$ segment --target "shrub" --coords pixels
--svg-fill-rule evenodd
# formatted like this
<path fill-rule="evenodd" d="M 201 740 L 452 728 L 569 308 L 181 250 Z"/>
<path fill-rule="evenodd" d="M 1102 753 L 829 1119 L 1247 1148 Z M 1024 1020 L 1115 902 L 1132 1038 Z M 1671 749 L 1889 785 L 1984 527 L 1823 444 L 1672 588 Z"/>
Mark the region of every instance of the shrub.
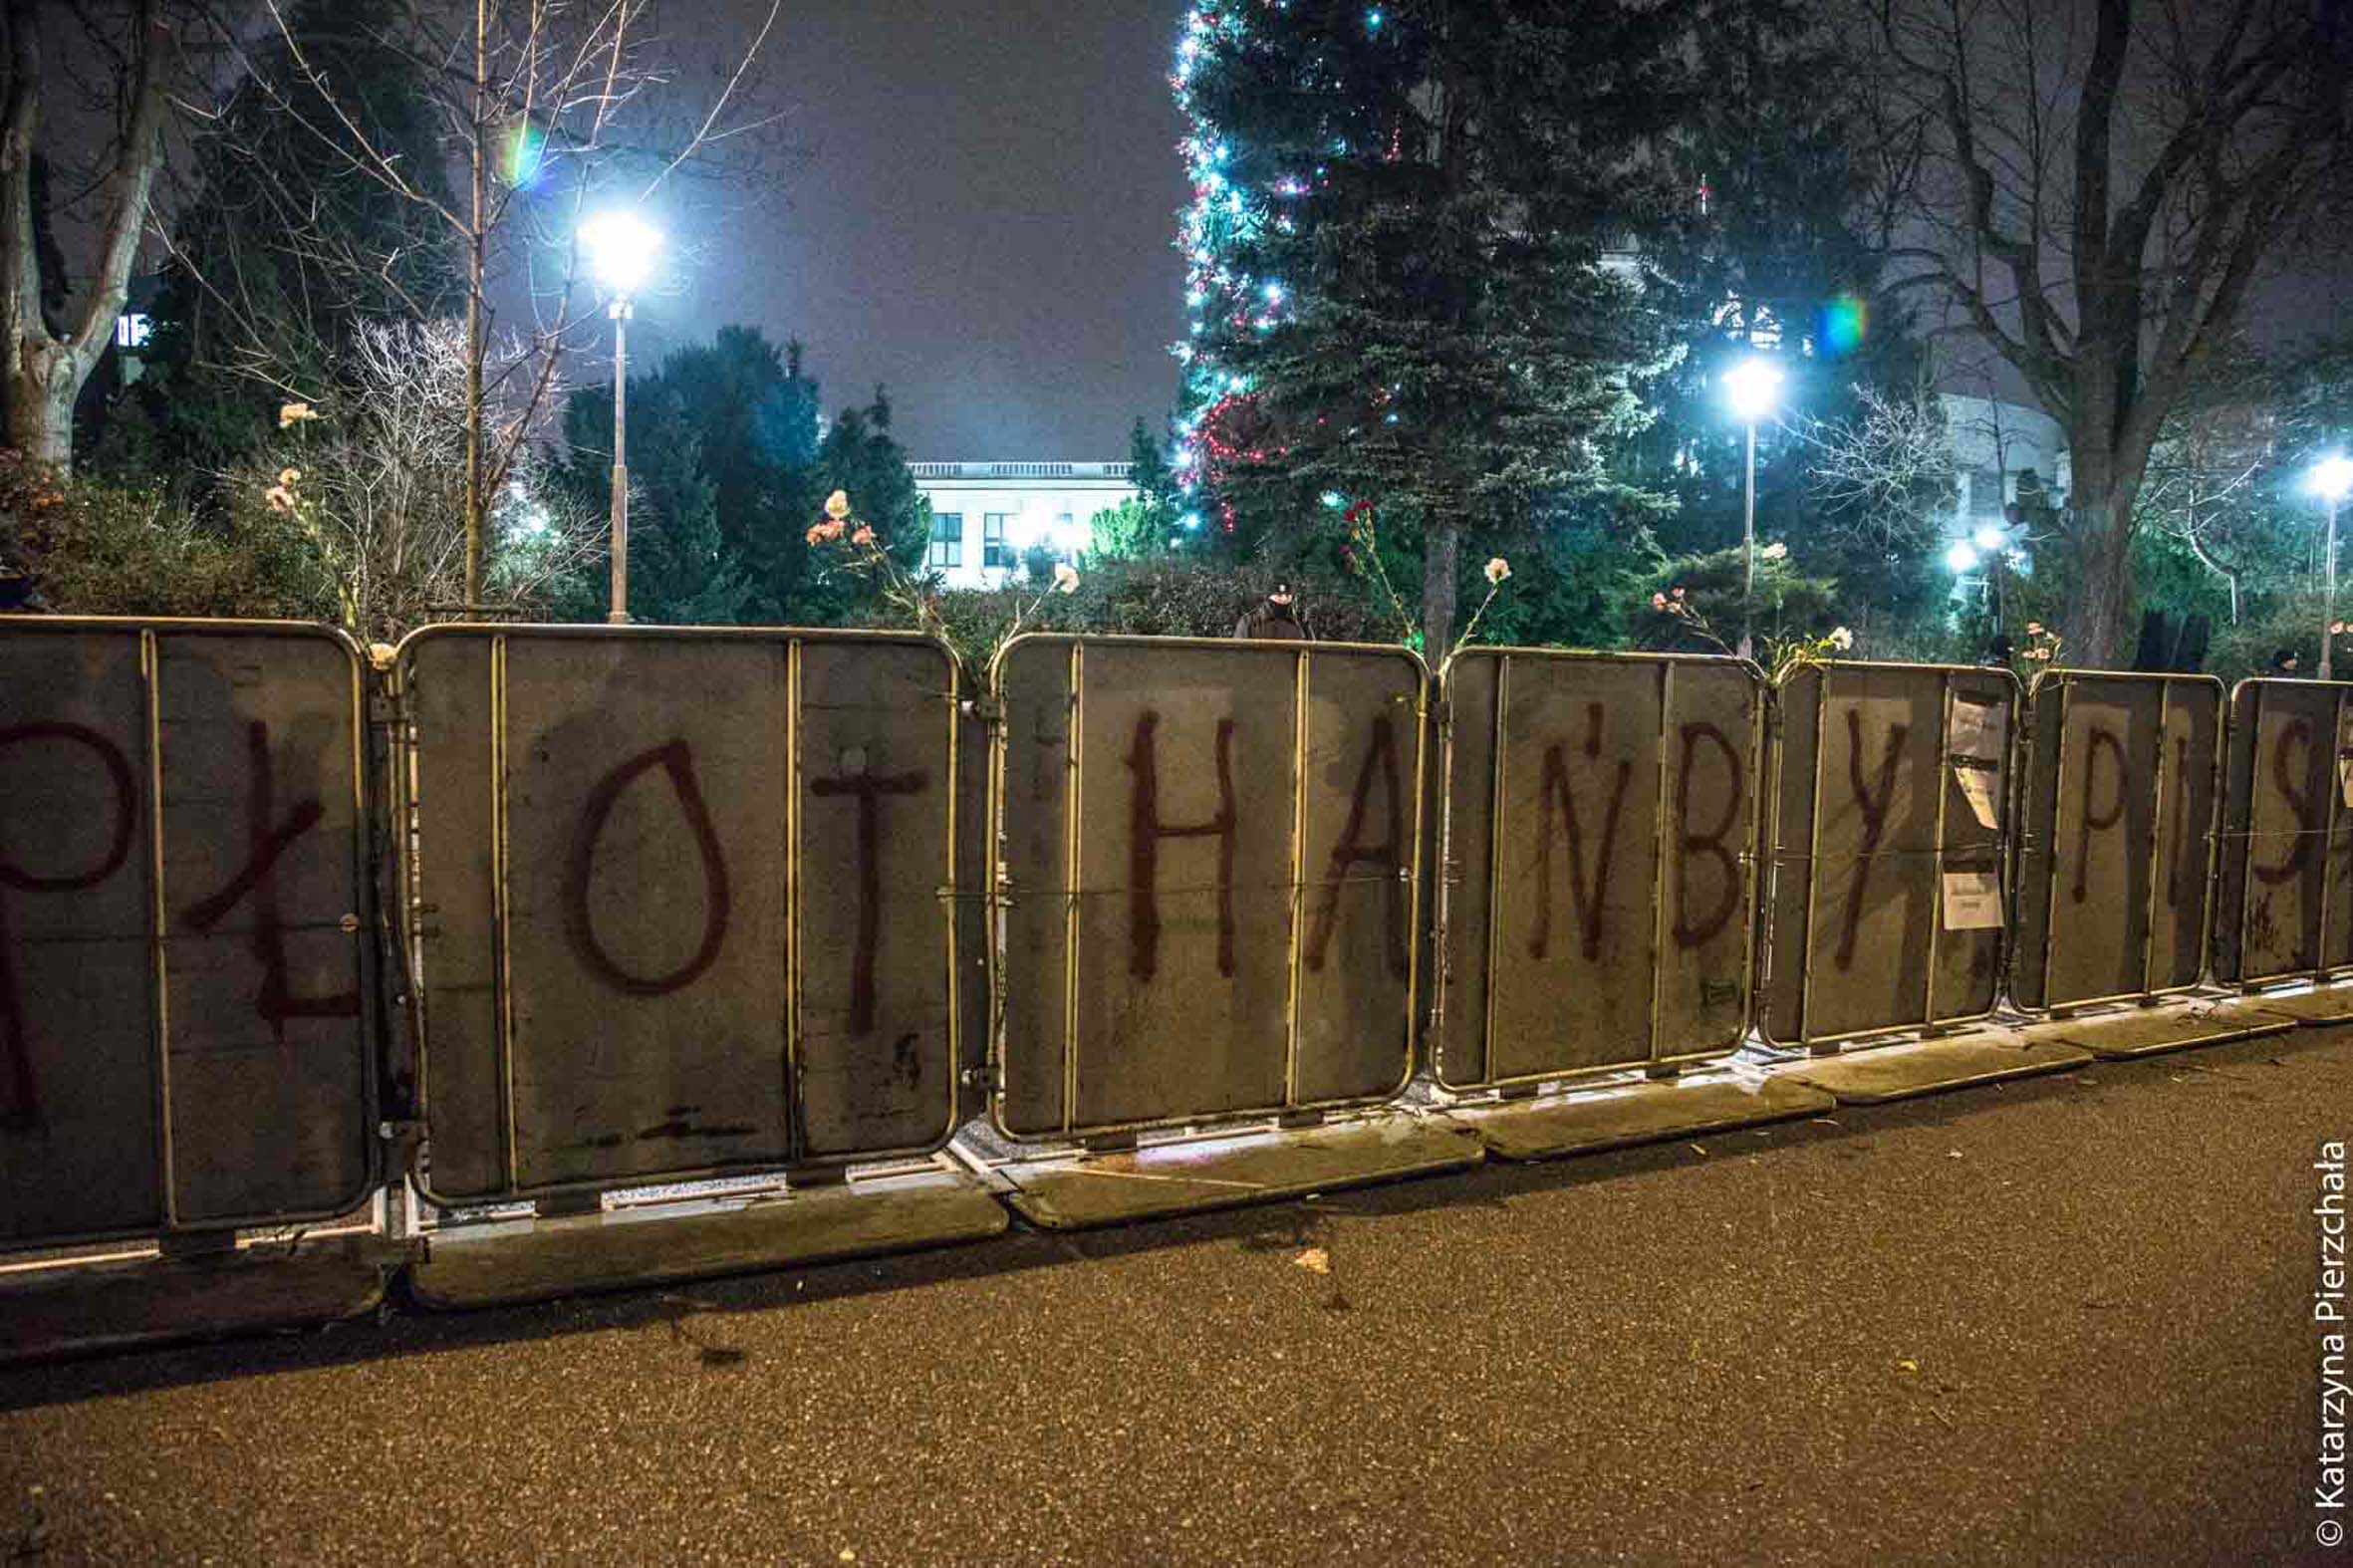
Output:
<path fill-rule="evenodd" d="M 258 511 L 203 524 L 157 488 L 65 478 L 10 451 L 0 451 L 0 570 L 28 579 L 27 608 L 64 614 L 333 620 L 336 592 L 312 544 L 293 520 Z"/>

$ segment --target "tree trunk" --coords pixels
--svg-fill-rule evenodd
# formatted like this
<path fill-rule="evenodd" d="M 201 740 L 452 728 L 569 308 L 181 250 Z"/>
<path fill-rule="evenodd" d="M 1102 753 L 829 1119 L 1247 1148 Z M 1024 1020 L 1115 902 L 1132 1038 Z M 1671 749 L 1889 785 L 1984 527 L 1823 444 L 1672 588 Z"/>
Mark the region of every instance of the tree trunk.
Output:
<path fill-rule="evenodd" d="M 1425 571 L 1423 589 L 1424 654 L 1434 667 L 1443 658 L 1450 646 L 1457 607 L 1457 575 L 1460 523 L 1450 512 L 1431 520 L 1425 528 Z"/>
<path fill-rule="evenodd" d="M 2062 621 L 2066 645 L 2061 657 L 2077 667 L 2112 668 L 2128 650 L 2127 630 L 2135 599 L 2131 557 L 2138 492 L 2146 473 L 2147 443 L 2124 443 L 2122 450 L 2097 429 L 2070 431 L 2071 487 L 2067 505 L 2068 533 L 2077 578 L 2072 605 Z"/>
<path fill-rule="evenodd" d="M 74 404 L 81 378 L 59 376 L 66 351 L 42 333 L 37 341 L 13 344 L 6 386 L 7 443 L 31 462 L 54 467 L 61 475 L 71 471 Z"/>
<path fill-rule="evenodd" d="M 2064 661 L 2077 667 L 2113 668 L 2133 599 L 2129 550 L 2131 536 L 2129 503 L 2116 498 L 2112 490 L 2104 497 L 2069 498 L 2070 531 L 2078 580 L 2064 626 Z"/>
<path fill-rule="evenodd" d="M 0 19 L 0 39 L 5 45 L 5 99 L 0 101 L 0 355 L 4 353 L 7 442 L 30 460 L 70 471 L 75 400 L 111 339 L 124 304 L 161 153 L 160 30 L 154 0 L 138 0 L 128 28 L 132 67 L 116 106 L 124 125 L 110 200 L 79 313 L 71 323 L 54 331 L 42 301 L 44 283 L 34 192 L 34 168 L 42 106 L 40 7 L 11 3 Z"/>

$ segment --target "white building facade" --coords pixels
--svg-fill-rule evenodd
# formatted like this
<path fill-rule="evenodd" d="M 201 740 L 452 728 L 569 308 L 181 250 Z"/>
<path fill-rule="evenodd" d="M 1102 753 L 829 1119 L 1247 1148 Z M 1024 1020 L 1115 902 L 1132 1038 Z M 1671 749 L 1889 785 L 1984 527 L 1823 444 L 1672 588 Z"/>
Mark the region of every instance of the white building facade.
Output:
<path fill-rule="evenodd" d="M 1129 478 L 1129 462 L 1013 461 L 928 461 L 910 464 L 917 490 L 930 502 L 932 523 L 923 565 L 951 589 L 992 589 L 1021 574 L 1024 552 L 1042 546 L 1058 559 L 1073 559 L 1089 548 L 1091 519 L 1100 511 L 1115 509 L 1140 494 Z"/>
<path fill-rule="evenodd" d="M 2046 491 L 2066 492 L 2070 487 L 2069 461 L 2062 427 L 2042 411 L 2019 403 L 1972 395 L 1948 392 L 1941 394 L 1958 482 L 1955 522 L 1964 536 L 1977 524 L 2001 521 L 2005 506 L 2016 500 L 2020 475 L 2032 471 Z"/>

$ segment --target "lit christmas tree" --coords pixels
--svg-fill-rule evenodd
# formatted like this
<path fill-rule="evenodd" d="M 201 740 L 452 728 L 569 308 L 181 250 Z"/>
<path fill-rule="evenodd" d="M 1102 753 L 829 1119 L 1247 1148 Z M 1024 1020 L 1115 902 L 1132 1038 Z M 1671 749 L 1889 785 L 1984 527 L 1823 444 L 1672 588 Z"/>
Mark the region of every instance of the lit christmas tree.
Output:
<path fill-rule="evenodd" d="M 1235 552 L 1295 556 L 1333 545 L 1344 510 L 1370 503 L 1386 536 L 1421 552 L 1423 622 L 1433 651 L 1444 648 L 1466 566 L 1463 539 L 1512 539 L 1561 507 L 1608 497 L 1603 448 L 1642 424 L 1637 385 L 1669 362 L 1684 325 L 1664 319 L 1665 293 L 1644 288 L 1642 255 L 1697 212 L 1659 154 L 1692 84 L 1683 47 L 1698 1 L 1402 0 L 1369 5 L 1310 0 L 1198 0 L 1184 22 L 1172 81 L 1190 128 L 1182 143 L 1193 191 L 1181 228 L 1189 316 L 1177 463 L 1190 525 Z"/>

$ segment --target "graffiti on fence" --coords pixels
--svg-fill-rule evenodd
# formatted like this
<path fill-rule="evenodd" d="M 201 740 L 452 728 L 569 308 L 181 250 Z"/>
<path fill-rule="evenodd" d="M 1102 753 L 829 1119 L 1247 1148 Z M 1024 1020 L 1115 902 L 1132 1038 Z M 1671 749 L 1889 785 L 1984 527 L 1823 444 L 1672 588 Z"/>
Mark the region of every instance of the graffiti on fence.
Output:
<path fill-rule="evenodd" d="M 864 1036 L 874 1029 L 877 1007 L 875 970 L 881 925 L 880 845 L 883 802 L 887 797 L 920 795 L 928 784 L 928 774 L 919 768 L 889 775 L 871 772 L 864 747 L 846 747 L 839 760 L 841 775 L 811 781 L 811 793 L 821 799 L 850 797 L 857 802 L 855 852 L 858 886 L 849 1030 L 855 1036 Z M 912 1051 L 913 1035 L 900 1041 L 903 1051 Z"/>
<path fill-rule="evenodd" d="M 1671 934 L 1679 948 L 1696 948 L 1724 930 L 1738 911 L 1742 887 L 1738 857 L 1726 841 L 1746 805 L 1746 779 L 1738 751 L 1719 727 L 1707 722 L 1688 722 L 1680 726 L 1681 753 L 1677 768 L 1676 805 L 1676 913 Z M 1691 799 L 1697 748 L 1704 740 L 1720 754 L 1728 787 L 1720 816 L 1709 829 L 1693 831 Z M 1713 858 L 1720 872 L 1716 902 L 1700 919 L 1691 916 L 1690 878 L 1695 856 Z"/>
<path fill-rule="evenodd" d="M 136 794 L 131 766 L 121 749 L 105 736 L 79 723 L 50 721 L 0 727 L 0 753 L 43 739 L 80 745 L 94 755 L 107 776 L 113 807 L 106 851 L 89 867 L 64 873 L 31 871 L 0 855 L 0 1128 L 19 1129 L 38 1124 L 41 1115 L 39 1087 L 34 1074 L 28 1022 L 13 955 L 6 890 L 28 893 L 63 893 L 92 889 L 112 877 L 127 861 L 136 820 Z"/>
<path fill-rule="evenodd" d="M 1879 765 L 1876 795 L 1865 779 L 1862 713 L 1859 705 L 1850 705 L 1845 713 L 1848 736 L 1848 777 L 1852 798 L 1862 820 L 1861 842 L 1855 860 L 1850 891 L 1834 960 L 1840 970 L 1851 970 L 1855 958 L 1865 894 L 1893 800 L 1898 770 L 1911 726 L 1903 723 L 1889 725 L 1885 752 Z"/>
<path fill-rule="evenodd" d="M 1633 763 L 1628 759 L 1618 759 L 1602 825 L 1599 850 L 1588 879 L 1585 852 L 1586 843 L 1561 742 L 1554 739 L 1542 753 L 1539 793 L 1538 832 L 1534 869 L 1536 884 L 1535 915 L 1527 946 L 1531 956 L 1541 960 L 1549 955 L 1552 921 L 1554 820 L 1557 815 L 1567 829 L 1569 892 L 1579 928 L 1581 954 L 1589 960 L 1599 956 L 1603 914 L 1624 800 L 1632 777 Z M 1602 747 L 1603 703 L 1593 701 L 1586 703 L 1586 735 L 1580 750 L 1589 763 L 1599 758 Z"/>
<path fill-rule="evenodd" d="M 1161 919 L 1159 902 L 1159 855 L 1163 839 L 1217 838 L 1218 973 L 1227 978 L 1235 973 L 1233 877 L 1237 822 L 1231 763 L 1235 723 L 1231 716 L 1218 720 L 1215 732 L 1215 761 L 1219 806 L 1206 823 L 1170 824 L 1160 818 L 1158 745 L 1159 711 L 1148 709 L 1138 716 L 1125 762 L 1131 773 L 1130 856 L 1130 974 L 1149 982 L 1158 971 Z"/>
<path fill-rule="evenodd" d="M 2071 902 L 2081 904 L 2087 899 L 2092 834 L 2114 828 L 2122 819 L 2127 806 L 2126 789 L 2128 766 L 2123 742 L 2111 729 L 2095 725 L 2087 731 L 2082 788 L 2082 807 L 2079 815 L 2074 878 L 2071 889 Z M 2102 755 L 2112 758 L 2109 799 L 2105 806 L 2094 807 Z"/>
<path fill-rule="evenodd" d="M 2175 776 L 2177 783 L 2172 792 L 2172 813 L 2171 841 L 2174 848 L 2166 860 L 2165 900 L 2169 909 L 2178 909 L 2180 905 L 2180 874 L 2188 832 L 2188 803 L 2192 792 L 2189 771 L 2191 744 L 2189 735 L 2175 736 Z"/>
<path fill-rule="evenodd" d="M 2300 830 L 2290 835 L 2290 845 L 2285 858 L 2275 865 L 2253 864 L 2254 878 L 2266 885 L 2276 886 L 2297 877 L 2309 864 L 2312 851 L 2313 802 L 2310 791 L 2299 782 L 2298 771 L 2288 761 L 2291 740 L 2303 751 L 2304 771 L 2308 773 L 2314 732 L 2309 719 L 2299 716 L 2291 719 L 2282 729 L 2273 744 L 2271 775 L 2277 794 L 2288 803 Z"/>
<path fill-rule="evenodd" d="M 675 738 L 629 758 L 603 776 L 591 791 L 566 860 L 563 902 L 566 931 L 576 956 L 593 975 L 616 990 L 639 997 L 660 997 L 688 987 L 714 963 L 724 945 L 731 910 L 728 868 L 694 769 L 691 750 L 683 739 Z M 634 780 L 657 768 L 665 775 L 696 845 L 703 869 L 705 903 L 701 941 L 692 955 L 671 971 L 649 977 L 625 969 L 595 934 L 589 894 L 598 845 L 616 803 Z"/>
<path fill-rule="evenodd" d="M 1321 970 L 1337 924 L 1341 887 L 1356 866 L 1375 866 L 1392 885 L 1404 867 L 1407 826 L 1401 803 L 1400 765 L 1393 721 L 1386 715 L 1373 721 L 1372 737 L 1354 785 L 1344 830 L 1334 847 L 1304 948 L 1305 963 L 1312 970 Z M 1402 977 L 1408 974 L 1410 958 L 1403 920 L 1394 914 L 1385 926 L 1385 944 L 1392 973 Z M 1385 836 L 1377 845 L 1364 843 L 1364 821 L 1375 784 L 1383 789 Z"/>
<path fill-rule="evenodd" d="M 250 899 L 252 913 L 250 950 L 262 968 L 262 982 L 253 1000 L 256 1013 L 270 1025 L 279 1044 L 284 1044 L 284 1023 L 293 1018 L 356 1017 L 361 1008 L 357 989 L 310 997 L 296 996 L 288 989 L 285 929 L 280 913 L 277 867 L 289 848 L 325 818 L 325 807 L 317 796 L 297 801 L 280 820 L 274 806 L 275 789 L 268 726 L 257 719 L 247 725 L 246 748 L 248 778 L 245 864 L 218 892 L 181 910 L 181 921 L 201 934 L 208 934 L 231 910 Z"/>

